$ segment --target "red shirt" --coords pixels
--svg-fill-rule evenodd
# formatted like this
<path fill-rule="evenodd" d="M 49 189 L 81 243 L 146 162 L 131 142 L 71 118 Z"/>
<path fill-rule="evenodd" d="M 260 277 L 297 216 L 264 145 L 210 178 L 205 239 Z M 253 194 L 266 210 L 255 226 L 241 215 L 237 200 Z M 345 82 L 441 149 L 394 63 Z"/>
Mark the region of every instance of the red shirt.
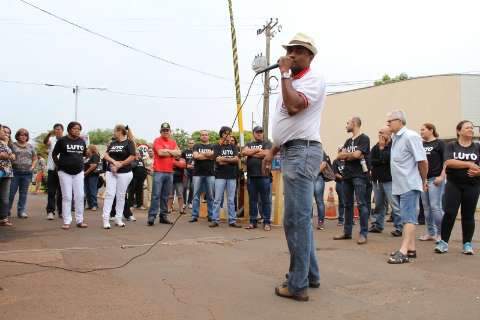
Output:
<path fill-rule="evenodd" d="M 158 150 L 163 149 L 168 149 L 173 150 L 177 148 L 177 144 L 174 140 L 167 138 L 160 137 L 155 139 L 153 145 L 154 155 L 154 159 L 153 168 L 155 172 L 160 172 L 173 173 L 174 157 L 170 156 L 171 157 L 160 157 L 158 154 Z"/>

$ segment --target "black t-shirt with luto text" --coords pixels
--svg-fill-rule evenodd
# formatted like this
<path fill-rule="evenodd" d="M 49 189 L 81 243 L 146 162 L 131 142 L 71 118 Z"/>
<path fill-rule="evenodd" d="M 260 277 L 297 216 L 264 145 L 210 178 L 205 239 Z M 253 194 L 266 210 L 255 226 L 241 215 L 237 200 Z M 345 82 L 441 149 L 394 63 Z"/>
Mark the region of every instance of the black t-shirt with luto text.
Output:
<path fill-rule="evenodd" d="M 84 170 L 84 157 L 86 154 L 86 145 L 83 139 L 79 138 L 73 139 L 68 136 L 64 136 L 57 141 L 55 145 L 54 149 L 52 153 L 52 157 L 57 165 L 58 170 L 66 173 L 72 175 L 76 175 Z"/>
<path fill-rule="evenodd" d="M 473 143 L 468 147 L 464 147 L 460 145 L 457 141 L 453 141 L 446 146 L 445 153 L 445 160 L 453 159 L 461 161 L 466 161 L 473 162 L 477 165 L 480 165 L 480 145 L 477 143 Z M 460 184 L 476 184 L 480 183 L 480 177 L 468 177 L 468 169 L 461 169 L 447 168 L 446 170 L 447 180 Z"/>
<path fill-rule="evenodd" d="M 135 145 L 133 141 L 127 139 L 123 141 L 112 141 L 108 147 L 107 150 L 108 155 L 113 159 L 117 161 L 123 161 L 131 156 L 135 156 Z M 131 163 L 127 165 L 122 167 L 118 169 L 117 173 L 125 173 L 130 172 L 132 169 Z M 108 171 L 110 171 L 110 167 L 109 165 Z"/>

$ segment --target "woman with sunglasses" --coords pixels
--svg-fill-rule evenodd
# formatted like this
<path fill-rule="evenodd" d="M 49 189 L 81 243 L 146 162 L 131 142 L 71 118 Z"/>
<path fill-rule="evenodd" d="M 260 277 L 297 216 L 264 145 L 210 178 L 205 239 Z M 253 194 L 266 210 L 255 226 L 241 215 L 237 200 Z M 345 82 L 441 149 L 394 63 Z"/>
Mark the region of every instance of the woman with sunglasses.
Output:
<path fill-rule="evenodd" d="M 115 212 L 115 225 L 121 227 L 125 227 L 123 220 L 123 215 L 126 197 L 126 191 L 133 177 L 131 164 L 135 159 L 136 149 L 134 139 L 132 132 L 127 126 L 121 125 L 116 125 L 114 129 L 114 140 L 110 143 L 104 156 L 104 160 L 106 160 L 108 164 L 106 175 L 106 192 L 103 209 L 103 229 L 111 229 L 109 221 L 114 199 L 116 197 Z"/>
<path fill-rule="evenodd" d="M 29 142 L 29 133 L 26 129 L 22 128 L 16 132 L 15 137 L 16 142 L 13 143 L 11 148 L 16 158 L 12 163 L 13 171 L 13 178 L 10 185 L 9 206 L 9 213 L 13 206 L 15 196 L 18 190 L 19 195 L 17 206 L 17 214 L 18 218 L 26 219 L 29 215 L 26 212 L 28 189 L 32 180 L 33 171 L 36 165 L 37 159 L 37 155 L 33 146 Z"/>
<path fill-rule="evenodd" d="M 463 246 L 463 253 L 467 255 L 473 255 L 472 239 L 475 231 L 475 213 L 480 191 L 480 144 L 473 142 L 474 128 L 472 121 L 463 120 L 456 126 L 457 136 L 457 140 L 452 142 L 447 145 L 445 153 L 445 163 L 447 179 L 447 183 L 445 187 L 445 200 L 444 215 L 441 227 L 441 239 L 437 244 L 435 248 L 435 252 L 440 253 L 446 253 L 448 250 L 448 244 L 459 208 L 461 208 L 461 215 Z"/>
<path fill-rule="evenodd" d="M 77 228 L 87 228 L 88 226 L 84 221 L 84 160 L 87 148 L 85 142 L 80 136 L 82 128 L 80 123 L 73 121 L 68 124 L 67 129 L 67 135 L 59 139 L 55 145 L 52 153 L 52 157 L 57 167 L 62 196 L 62 208 L 63 224 L 62 229 L 69 230 L 72 220 L 72 191 L 74 200 L 75 212 L 75 220 Z"/>
<path fill-rule="evenodd" d="M 11 181 L 13 176 L 11 160 L 15 160 L 15 156 L 11 150 L 8 146 L 8 136 L 1 124 L 0 126 L 0 226 L 10 226 L 14 225 L 10 222 L 8 217 L 9 213 L 9 194 Z"/>

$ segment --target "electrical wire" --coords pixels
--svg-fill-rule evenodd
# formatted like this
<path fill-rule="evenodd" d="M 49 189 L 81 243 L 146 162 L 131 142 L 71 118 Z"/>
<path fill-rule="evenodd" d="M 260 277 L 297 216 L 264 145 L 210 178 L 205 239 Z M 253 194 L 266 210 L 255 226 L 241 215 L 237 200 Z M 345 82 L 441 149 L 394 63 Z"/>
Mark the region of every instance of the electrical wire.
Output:
<path fill-rule="evenodd" d="M 100 33 L 80 25 L 65 18 L 61 17 L 56 14 L 41 8 L 31 3 L 24 0 L 17 0 L 31 7 L 44 13 L 57 19 L 73 26 L 103 39 L 109 41 L 126 48 L 171 65 L 187 70 L 207 76 L 222 80 L 233 81 L 233 79 L 207 72 L 185 65 L 170 60 L 137 48 L 123 42 L 119 41 Z"/>
<path fill-rule="evenodd" d="M 13 260 L 5 259 L 0 259 L 0 262 L 10 263 L 35 266 L 43 268 L 54 269 L 70 272 L 82 274 L 86 274 L 101 271 L 106 271 L 120 269 L 125 267 L 137 259 L 148 254 L 151 250 L 167 237 L 167 236 L 172 230 L 180 219 L 183 214 L 179 214 L 178 216 L 163 235 L 163 236 L 152 244 L 145 250 L 139 254 L 132 257 L 125 262 L 117 266 L 109 267 L 105 267 L 93 268 L 85 270 L 76 269 L 58 266 L 52 265 L 45 265 L 45 264 L 29 262 Z"/>
<path fill-rule="evenodd" d="M 248 97 L 253 84 L 256 78 L 259 74 L 260 73 L 256 73 L 252 79 L 249 86 L 245 97 L 244 100 L 241 105 L 238 109 L 231 127 L 232 128 L 234 127 L 239 115 L 242 110 L 245 103 Z"/>

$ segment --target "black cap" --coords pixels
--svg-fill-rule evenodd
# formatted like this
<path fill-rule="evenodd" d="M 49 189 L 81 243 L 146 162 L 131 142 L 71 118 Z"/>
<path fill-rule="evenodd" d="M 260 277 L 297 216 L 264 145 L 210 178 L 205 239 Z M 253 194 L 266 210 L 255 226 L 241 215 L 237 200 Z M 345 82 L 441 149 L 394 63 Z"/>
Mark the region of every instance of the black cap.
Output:
<path fill-rule="evenodd" d="M 253 128 L 253 132 L 255 133 L 256 132 L 262 131 L 263 133 L 263 128 L 261 126 L 257 126 Z"/>
<path fill-rule="evenodd" d="M 165 122 L 161 124 L 161 128 L 160 128 L 161 130 L 166 129 L 170 130 L 170 124 L 166 122 Z"/>

